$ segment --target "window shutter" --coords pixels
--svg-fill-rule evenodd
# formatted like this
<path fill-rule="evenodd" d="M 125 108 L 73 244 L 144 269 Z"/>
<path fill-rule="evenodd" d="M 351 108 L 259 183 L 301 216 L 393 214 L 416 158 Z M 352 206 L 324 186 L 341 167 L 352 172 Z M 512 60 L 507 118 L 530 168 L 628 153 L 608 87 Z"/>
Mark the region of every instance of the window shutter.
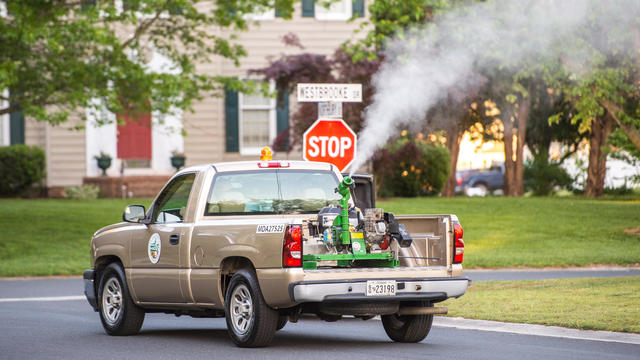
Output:
<path fill-rule="evenodd" d="M 356 14 L 359 17 L 364 17 L 365 13 L 365 0 L 353 0 L 352 5 L 352 14 L 355 18 Z"/>
<path fill-rule="evenodd" d="M 305 17 L 314 17 L 315 15 L 315 9 L 314 0 L 302 0 L 302 16 Z"/>
<path fill-rule="evenodd" d="M 281 88 L 278 92 L 278 101 L 276 109 L 277 129 L 277 136 L 278 138 L 283 131 L 288 131 L 289 127 L 289 89 L 282 90 Z M 287 132 L 286 137 L 282 143 L 284 151 L 289 149 L 289 137 Z"/>
<path fill-rule="evenodd" d="M 225 107 L 226 129 L 226 152 L 239 152 L 239 119 L 238 96 L 238 92 L 233 90 L 225 90 Z"/>
<path fill-rule="evenodd" d="M 21 110 L 10 113 L 10 144 L 25 144 L 25 131 L 24 116 Z M 14 106 L 14 103 L 10 104 Z"/>

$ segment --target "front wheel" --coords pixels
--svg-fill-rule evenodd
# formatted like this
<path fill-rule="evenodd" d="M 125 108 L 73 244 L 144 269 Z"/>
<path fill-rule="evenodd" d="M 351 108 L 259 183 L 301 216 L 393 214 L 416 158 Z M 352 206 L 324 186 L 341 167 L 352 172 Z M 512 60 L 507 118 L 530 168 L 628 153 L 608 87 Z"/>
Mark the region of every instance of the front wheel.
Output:
<path fill-rule="evenodd" d="M 113 263 L 105 268 L 101 273 L 98 292 L 98 298 L 99 312 L 102 324 L 107 334 L 111 335 L 120 336 L 133 335 L 139 332 L 144 320 L 145 315 L 145 311 L 137 306 L 133 301 L 128 290 L 124 273 L 120 265 Z"/>
<path fill-rule="evenodd" d="M 384 329 L 390 339 L 396 342 L 409 343 L 414 343 L 419 342 L 426 338 L 430 330 L 433 319 L 433 315 L 400 315 L 395 314 L 391 315 L 385 315 L 381 316 Z"/>
<path fill-rule="evenodd" d="M 243 269 L 235 273 L 231 279 L 228 286 L 225 298 L 225 311 L 228 333 L 234 343 L 240 347 L 260 347 L 267 346 L 272 340 L 275 334 L 278 324 L 279 316 L 278 312 L 267 305 L 261 293 L 257 279 L 253 271 Z"/>

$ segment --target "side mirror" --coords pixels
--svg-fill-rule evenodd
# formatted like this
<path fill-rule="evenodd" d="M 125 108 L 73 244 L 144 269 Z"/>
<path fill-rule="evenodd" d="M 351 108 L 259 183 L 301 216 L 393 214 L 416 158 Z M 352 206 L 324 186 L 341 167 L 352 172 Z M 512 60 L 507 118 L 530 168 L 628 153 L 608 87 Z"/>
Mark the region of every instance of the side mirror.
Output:
<path fill-rule="evenodd" d="M 124 210 L 122 217 L 123 221 L 127 222 L 136 223 L 140 223 L 146 216 L 145 207 L 141 205 L 127 205 Z"/>

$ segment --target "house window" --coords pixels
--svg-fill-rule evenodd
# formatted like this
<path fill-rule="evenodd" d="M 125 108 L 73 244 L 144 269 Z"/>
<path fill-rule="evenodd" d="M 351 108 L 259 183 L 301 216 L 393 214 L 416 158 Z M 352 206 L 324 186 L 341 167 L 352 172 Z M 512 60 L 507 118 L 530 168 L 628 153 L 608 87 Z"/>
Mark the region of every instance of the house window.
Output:
<path fill-rule="evenodd" d="M 353 0 L 340 0 L 338 1 L 334 1 L 328 8 L 323 5 L 321 1 L 315 1 L 315 18 L 319 20 L 348 20 L 352 15 Z"/>
<path fill-rule="evenodd" d="M 273 20 L 276 16 L 276 10 L 274 9 L 265 9 L 262 11 L 257 11 L 254 13 L 246 14 L 242 17 L 246 20 L 259 21 Z"/>
<path fill-rule="evenodd" d="M 259 154 L 261 148 L 271 144 L 276 135 L 276 99 L 264 96 L 261 94 L 247 94 L 239 93 L 238 99 L 239 111 L 239 129 L 240 153 L 244 155 Z"/>
<path fill-rule="evenodd" d="M 279 103 L 275 98 L 265 97 L 260 94 L 246 94 L 238 93 L 232 90 L 227 90 L 225 94 L 225 108 L 226 152 L 239 152 L 244 155 L 255 155 L 260 153 L 260 149 L 265 146 L 273 146 L 275 139 L 280 150 L 288 150 L 289 108 L 289 93 L 286 89 L 278 91 Z"/>
<path fill-rule="evenodd" d="M 5 115 L 0 116 L 0 145 L 25 144 L 25 119 L 21 110 L 17 110 Z M 10 100 L 8 101 L 0 101 L 0 108 L 18 105 L 16 102 Z M 11 94 L 7 89 L 3 92 L 0 92 L 0 95 L 11 98 Z"/>

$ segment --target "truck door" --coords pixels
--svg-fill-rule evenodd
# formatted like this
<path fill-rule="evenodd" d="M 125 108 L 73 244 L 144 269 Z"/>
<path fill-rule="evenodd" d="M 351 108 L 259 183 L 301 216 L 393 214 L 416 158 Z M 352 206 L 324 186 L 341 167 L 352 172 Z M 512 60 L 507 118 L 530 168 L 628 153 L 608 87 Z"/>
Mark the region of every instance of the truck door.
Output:
<path fill-rule="evenodd" d="M 145 229 L 137 230 L 133 235 L 131 247 L 131 282 L 137 299 L 142 302 L 152 302 L 175 303 L 187 302 L 189 295 L 187 289 L 181 289 L 186 282 L 181 282 L 181 251 L 189 250 L 180 244 L 186 242 L 193 224 L 183 222 L 189 199 L 196 175 L 195 173 L 187 173 L 174 178 L 163 190 L 149 210 L 151 222 Z"/>

